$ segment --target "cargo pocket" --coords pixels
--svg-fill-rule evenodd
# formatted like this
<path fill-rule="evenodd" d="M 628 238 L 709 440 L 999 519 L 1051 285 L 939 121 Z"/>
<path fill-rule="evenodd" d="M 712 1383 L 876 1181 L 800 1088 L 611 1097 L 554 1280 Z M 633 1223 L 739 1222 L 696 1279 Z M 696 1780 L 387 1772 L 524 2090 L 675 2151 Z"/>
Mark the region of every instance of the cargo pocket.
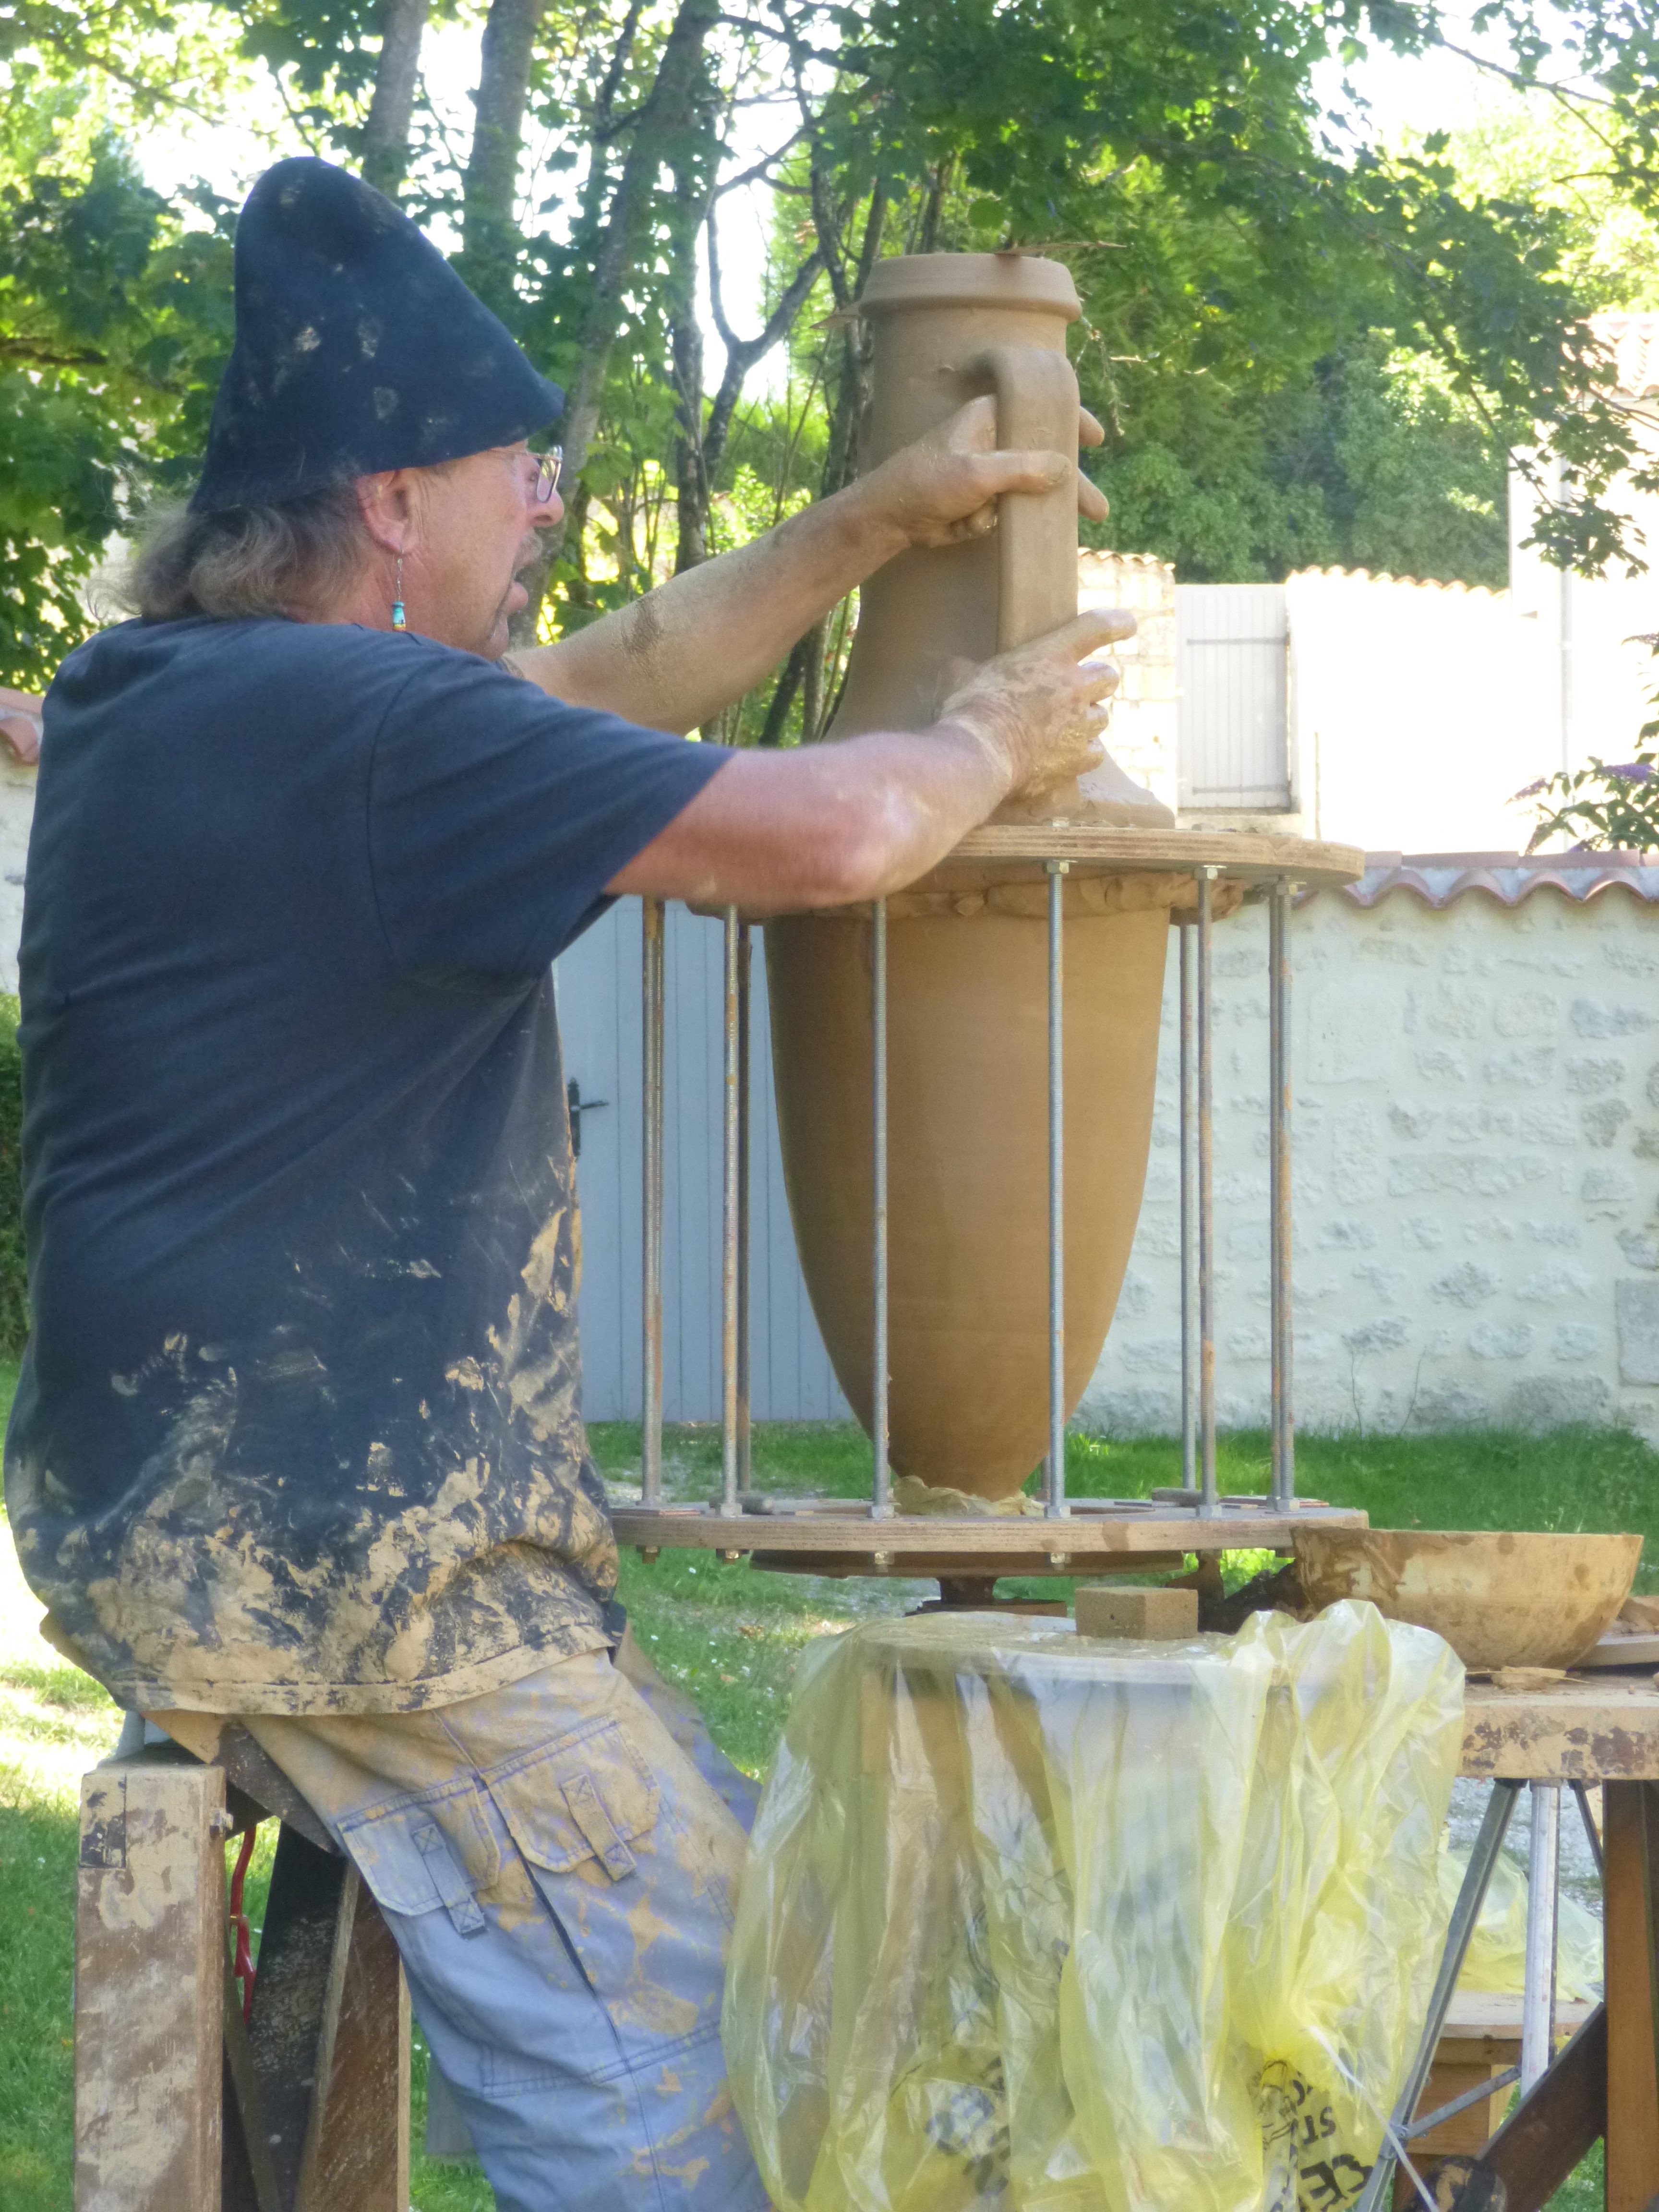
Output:
<path fill-rule="evenodd" d="M 488 1786 L 522 1855 L 532 1867 L 553 1875 L 568 1874 L 592 1860 L 614 1884 L 638 1871 L 633 1844 L 649 1835 L 658 1821 L 659 1785 L 614 1720 L 594 1721 L 529 1759 L 488 1776 Z"/>
<path fill-rule="evenodd" d="M 472 1937 L 487 1925 L 475 1893 L 491 1887 L 500 1873 L 500 1856 L 475 1784 L 469 1783 L 391 1802 L 347 1817 L 339 1823 L 340 1839 L 378 1903 L 386 1911 L 413 1917 L 443 1907 L 458 1934 Z"/>
<path fill-rule="evenodd" d="M 532 1878 L 592 1990 L 608 2002 L 637 1984 L 641 1963 L 634 1916 L 658 1867 L 652 1843 L 659 1810 L 659 1785 L 615 1721 L 594 1720 L 536 1753 L 484 1776 L 487 1786 Z"/>

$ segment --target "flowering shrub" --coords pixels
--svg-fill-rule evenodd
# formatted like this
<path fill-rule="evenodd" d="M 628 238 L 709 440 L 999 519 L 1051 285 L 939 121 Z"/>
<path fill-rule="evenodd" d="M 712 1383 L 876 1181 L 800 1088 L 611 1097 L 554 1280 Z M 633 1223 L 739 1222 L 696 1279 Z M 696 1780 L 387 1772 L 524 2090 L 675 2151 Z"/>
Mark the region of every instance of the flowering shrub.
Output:
<path fill-rule="evenodd" d="M 1588 768 L 1538 780 L 1516 794 L 1516 801 L 1534 800 L 1537 819 L 1526 849 L 1530 854 L 1556 833 L 1574 836 L 1579 849 L 1624 849 L 1643 851 L 1659 848 L 1659 759 L 1650 744 L 1640 747 L 1633 761 L 1611 765 L 1592 756 Z"/>

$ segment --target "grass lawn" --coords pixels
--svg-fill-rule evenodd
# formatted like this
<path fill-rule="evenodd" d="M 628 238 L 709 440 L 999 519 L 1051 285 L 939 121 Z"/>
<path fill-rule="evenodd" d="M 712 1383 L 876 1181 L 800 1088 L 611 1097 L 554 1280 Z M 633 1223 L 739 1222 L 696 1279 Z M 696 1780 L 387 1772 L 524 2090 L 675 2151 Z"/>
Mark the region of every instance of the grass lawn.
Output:
<path fill-rule="evenodd" d="M 24 1585 L 0 1521 L 0 2205 L 7 2212 L 69 2212 L 71 2092 L 70 1991 L 76 1802 L 81 1773 L 112 1744 L 119 1718 L 106 1694 L 38 1638 L 39 1607 Z M 1297 1448 L 1301 1492 L 1368 1509 L 1377 1525 L 1627 1530 L 1659 1535 L 1659 1456 L 1622 1431 L 1566 1431 L 1544 1437 L 1487 1431 L 1437 1437 L 1303 1437 Z M 867 1611 L 902 1611 L 933 1588 L 911 1583 L 838 1582 L 768 1574 L 702 1554 L 668 1553 L 648 1568 L 631 1553 L 622 1560 L 622 1593 L 642 1645 L 665 1673 L 699 1700 L 721 1746 L 749 1772 L 763 1775 L 775 1747 L 801 1646 Z M 757 1486 L 867 1494 L 870 1453 L 862 1436 L 847 1425 L 775 1425 L 756 1431 Z M 1075 1436 L 1068 1444 L 1067 1483 L 1075 1496 L 1136 1496 L 1179 1479 L 1178 1449 L 1161 1442 L 1111 1443 Z M 489 2212 L 494 2197 L 474 2168 L 434 2165 L 416 2155 L 411 2198 L 419 2212 Z M 668 1479 L 672 1494 L 694 1497 L 719 1484 L 719 1433 L 699 1426 L 670 1432 Z M 1224 1437 L 1219 1466 L 1224 1491 L 1266 1488 L 1266 1435 Z M 606 1424 L 592 1431 L 595 1456 L 620 1492 L 639 1479 L 639 1430 Z M 1553 2212 L 1589 2212 L 1601 2203 L 1599 2152 L 1557 2197 Z M 249 1890 L 250 1918 L 259 1923 L 268 1866 L 257 1859 Z M 424 2111 L 424 2054 L 416 2051 L 416 2142 Z M 1659 1543 L 1639 1586 L 1659 1589 Z M 0 1416 L 15 1378 L 0 1369 Z"/>

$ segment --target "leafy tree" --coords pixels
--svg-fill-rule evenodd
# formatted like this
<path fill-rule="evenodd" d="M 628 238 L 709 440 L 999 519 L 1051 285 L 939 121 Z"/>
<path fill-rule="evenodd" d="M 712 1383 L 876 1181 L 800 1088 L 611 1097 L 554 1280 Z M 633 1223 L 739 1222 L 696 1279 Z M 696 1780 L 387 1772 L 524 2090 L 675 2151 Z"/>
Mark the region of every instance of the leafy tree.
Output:
<path fill-rule="evenodd" d="M 78 88 L 71 83 L 9 105 L 0 116 L 0 415 L 11 427 L 0 448 L 0 682 L 39 686 L 88 625 L 81 591 L 135 494 L 186 479 L 204 440 L 207 415 L 229 344 L 228 208 L 204 193 L 175 208 L 142 183 L 130 154 L 106 126 L 80 149 L 62 146 L 52 128 L 72 109 Z"/>
<path fill-rule="evenodd" d="M 868 357 L 852 303 L 878 256 L 938 247 L 1040 246 L 1071 259 L 1086 307 L 1079 367 L 1111 434 L 1098 464 L 1117 505 L 1116 538 L 1175 552 L 1190 574 L 1265 574 L 1316 557 L 1486 576 L 1496 573 L 1503 453 L 1545 439 L 1568 465 L 1572 494 L 1540 529 L 1555 556 L 1592 568 L 1621 550 L 1606 490 L 1634 453 L 1583 314 L 1593 305 L 1567 210 L 1504 182 L 1474 187 L 1436 137 L 1393 153 L 1370 144 L 1352 100 L 1328 113 L 1319 90 L 1373 43 L 1409 54 L 1453 39 L 1431 0 L 490 0 L 482 16 L 471 142 L 453 145 L 420 82 L 426 0 L 222 0 L 246 52 L 275 70 L 300 131 L 401 191 L 412 212 L 458 225 L 463 271 L 571 392 L 562 437 L 576 492 L 538 621 L 575 623 L 668 566 L 689 564 L 783 500 L 837 488 L 854 466 Z M 1511 75 L 1532 83 L 1564 67 L 1559 99 L 1593 116 L 1609 193 L 1644 216 L 1659 191 L 1656 0 L 1577 0 L 1563 14 L 1532 0 L 1488 0 L 1480 25 L 1508 37 Z M 28 373 L 94 426 L 86 464 L 106 504 L 64 507 L 57 618 L 64 624 L 90 532 L 115 511 L 143 449 L 183 456 L 211 354 L 211 317 L 173 326 L 173 355 L 130 406 L 130 445 L 116 453 L 103 386 L 42 362 Z M 772 196 L 776 262 L 761 315 L 740 331 L 719 283 L 722 213 L 744 182 Z M 94 21 L 66 0 L 0 0 L 15 67 L 88 69 Z M 828 629 L 803 641 L 757 720 L 769 739 L 820 720 L 834 696 L 836 647 Z M 223 247 L 221 210 L 156 211 L 143 265 L 164 289 L 169 255 Z M 174 34 L 161 0 L 118 0 L 125 32 L 97 31 L 111 68 Z M 745 397 L 757 367 L 782 348 L 789 396 Z M 41 550 L 39 495 L 13 539 L 21 562 Z M 137 266 L 124 280 L 137 313 L 147 279 Z M 127 355 L 107 336 L 109 392 Z M 164 96 L 150 62 L 128 73 Z"/>

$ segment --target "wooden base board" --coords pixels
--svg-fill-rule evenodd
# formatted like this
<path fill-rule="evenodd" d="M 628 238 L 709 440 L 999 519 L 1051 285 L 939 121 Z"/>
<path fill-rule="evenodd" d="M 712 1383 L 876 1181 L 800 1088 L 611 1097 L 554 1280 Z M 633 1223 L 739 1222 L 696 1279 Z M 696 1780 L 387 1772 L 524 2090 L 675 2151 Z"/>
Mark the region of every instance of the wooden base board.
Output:
<path fill-rule="evenodd" d="M 1135 1504 L 1091 1510 L 1085 1503 L 1066 1518 L 897 1516 L 879 1522 L 850 1506 L 840 1517 L 817 1509 L 793 1516 L 779 1513 L 728 1515 L 701 1507 L 616 1507 L 611 1516 L 618 1545 L 633 1546 L 648 1557 L 665 1549 L 709 1550 L 732 1558 L 752 1554 L 759 1564 L 784 1571 L 873 1575 L 1087 1573 L 1111 1564 L 1128 1571 L 1150 1571 L 1163 1559 L 1239 1549 L 1292 1550 L 1297 1530 L 1313 1527 L 1365 1528 L 1365 1513 L 1316 1504 L 1277 1513 L 1254 1502 L 1224 1501 L 1215 1516 Z"/>

